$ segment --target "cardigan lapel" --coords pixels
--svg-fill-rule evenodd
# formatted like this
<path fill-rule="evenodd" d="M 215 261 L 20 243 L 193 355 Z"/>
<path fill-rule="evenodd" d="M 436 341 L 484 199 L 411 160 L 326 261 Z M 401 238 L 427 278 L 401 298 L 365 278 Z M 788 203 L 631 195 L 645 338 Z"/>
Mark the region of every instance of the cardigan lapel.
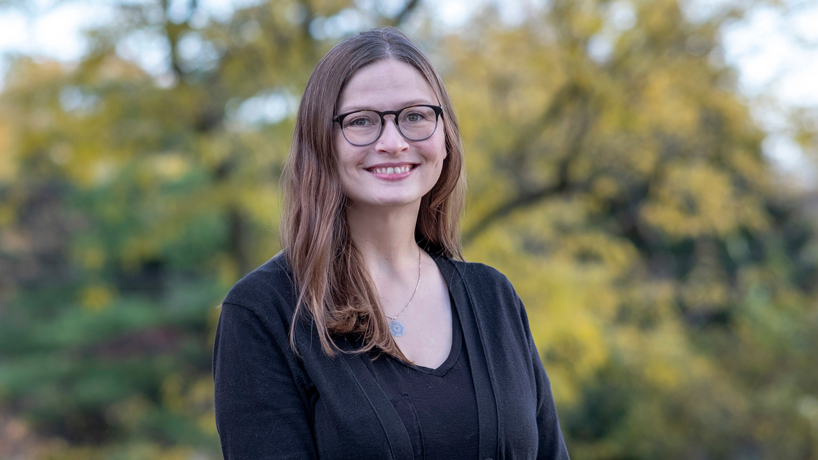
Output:
<path fill-rule="evenodd" d="M 498 458 L 498 415 L 494 390 L 480 332 L 476 311 L 480 306 L 472 303 L 465 282 L 460 271 L 451 260 L 443 257 L 434 257 L 447 283 L 461 321 L 477 401 L 479 428 L 479 451 L 481 459 Z"/>
<path fill-rule="evenodd" d="M 411 441 L 404 425 L 394 407 L 372 374 L 364 361 L 369 358 L 367 354 L 355 352 L 355 347 L 348 341 L 338 341 L 338 345 L 344 350 L 342 357 L 361 389 L 382 427 L 391 451 L 391 458 L 395 460 L 413 460 L 414 456 Z"/>

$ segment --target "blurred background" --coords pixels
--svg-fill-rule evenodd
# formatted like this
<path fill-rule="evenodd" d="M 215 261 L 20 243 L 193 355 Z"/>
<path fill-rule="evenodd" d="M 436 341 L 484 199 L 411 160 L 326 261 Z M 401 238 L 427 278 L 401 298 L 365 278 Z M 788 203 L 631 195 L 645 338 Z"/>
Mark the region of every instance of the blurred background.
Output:
<path fill-rule="evenodd" d="M 508 275 L 527 306 L 535 338 L 551 380 L 566 441 L 573 459 L 818 459 L 818 195 L 815 188 L 818 147 L 818 4 L 809 1 L 581 0 L 480 1 L 376 0 L 0 0 L 0 459 L 131 459 L 204 460 L 221 458 L 212 405 L 211 349 L 220 301 L 234 282 L 278 252 L 279 176 L 289 146 L 297 103 L 314 65 L 330 47 L 352 33 L 375 26 L 397 25 L 419 41 L 439 68 L 454 99 L 466 147 L 470 197 L 463 225 L 466 259 L 491 264 Z"/>

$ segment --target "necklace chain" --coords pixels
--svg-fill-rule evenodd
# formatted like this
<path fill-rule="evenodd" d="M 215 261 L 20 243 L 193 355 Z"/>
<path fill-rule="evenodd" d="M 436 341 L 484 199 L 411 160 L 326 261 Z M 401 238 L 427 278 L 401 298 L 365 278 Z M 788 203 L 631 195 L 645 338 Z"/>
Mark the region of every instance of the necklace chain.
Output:
<path fill-rule="evenodd" d="M 393 321 L 397 321 L 397 318 L 408 308 L 412 301 L 418 289 L 420 281 L 421 275 L 421 252 L 419 247 L 418 249 L 418 276 L 416 286 L 409 300 L 404 308 L 397 314 L 393 317 L 388 315 L 385 315 L 387 318 Z"/>

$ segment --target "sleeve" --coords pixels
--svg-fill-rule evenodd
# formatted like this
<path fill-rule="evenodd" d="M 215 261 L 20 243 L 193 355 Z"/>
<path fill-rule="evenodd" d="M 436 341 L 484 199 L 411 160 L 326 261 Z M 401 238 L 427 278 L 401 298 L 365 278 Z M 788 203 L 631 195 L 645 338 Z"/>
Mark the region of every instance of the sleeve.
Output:
<path fill-rule="evenodd" d="M 517 297 L 521 311 L 527 338 L 529 342 L 529 347 L 537 392 L 537 401 L 536 420 L 539 434 L 537 460 L 570 460 L 561 431 L 548 377 L 546 373 L 532 336 L 526 312 L 521 300 Z"/>
<path fill-rule="evenodd" d="M 216 422 L 225 460 L 302 459 L 317 459 L 307 406 L 288 362 L 287 350 L 281 348 L 287 344 L 285 327 L 272 332 L 252 310 L 234 304 L 223 303 L 215 340 L 213 362 Z"/>

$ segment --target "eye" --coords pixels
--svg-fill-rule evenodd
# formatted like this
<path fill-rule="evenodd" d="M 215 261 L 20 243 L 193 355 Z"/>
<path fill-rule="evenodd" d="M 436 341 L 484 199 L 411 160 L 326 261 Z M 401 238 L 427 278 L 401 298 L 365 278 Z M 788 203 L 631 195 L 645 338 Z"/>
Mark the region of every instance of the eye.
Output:
<path fill-rule="evenodd" d="M 427 119 L 427 116 L 423 113 L 419 111 L 413 111 L 404 113 L 401 120 L 410 123 L 414 123 L 421 122 Z"/>
<path fill-rule="evenodd" d="M 379 119 L 375 118 L 375 115 L 370 113 L 357 113 L 349 115 L 345 118 L 343 123 L 344 127 L 355 128 L 361 128 L 375 126 L 379 124 Z"/>
<path fill-rule="evenodd" d="M 400 122 L 407 124 L 424 124 L 432 123 L 435 119 L 435 112 L 431 108 L 423 106 L 415 106 L 411 107 L 408 107 L 403 110 L 400 115 Z"/>

